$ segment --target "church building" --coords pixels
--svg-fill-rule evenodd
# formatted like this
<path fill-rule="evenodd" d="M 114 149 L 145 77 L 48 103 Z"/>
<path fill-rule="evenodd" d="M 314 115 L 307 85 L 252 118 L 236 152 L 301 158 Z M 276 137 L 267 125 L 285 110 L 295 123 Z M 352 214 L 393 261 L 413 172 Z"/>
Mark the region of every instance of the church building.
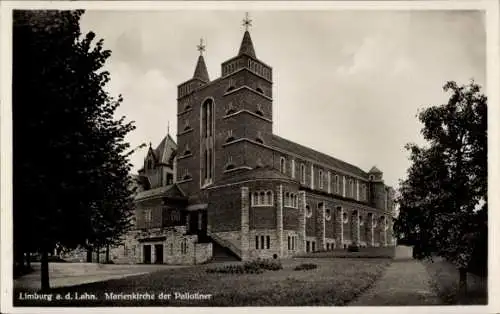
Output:
<path fill-rule="evenodd" d="M 257 57 L 248 27 L 251 21 L 247 18 L 243 21 L 246 28 L 237 55 L 221 63 L 221 78 L 210 79 L 203 55 L 204 47 L 202 41 L 198 47 L 200 52 L 193 76 L 178 86 L 177 105 L 177 139 L 167 134 L 156 148 L 150 146 L 137 177 L 139 188 L 136 197 L 135 229 L 128 235 L 123 246 L 113 251 L 116 262 L 185 264 L 197 264 L 207 262 L 223 251 L 239 260 L 259 258 L 285 258 L 309 252 L 345 248 L 351 244 L 367 247 L 396 245 L 392 233 L 394 202 L 394 190 L 384 184 L 382 171 L 374 167 L 367 171 L 348 163 L 273 134 L 272 86 L 273 82 L 273 69 Z"/>

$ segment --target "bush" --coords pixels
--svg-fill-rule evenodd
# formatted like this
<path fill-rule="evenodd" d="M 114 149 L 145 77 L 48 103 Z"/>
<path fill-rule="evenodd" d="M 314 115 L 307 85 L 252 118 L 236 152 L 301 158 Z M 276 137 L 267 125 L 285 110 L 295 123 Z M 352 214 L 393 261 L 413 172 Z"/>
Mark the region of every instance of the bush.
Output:
<path fill-rule="evenodd" d="M 210 268 L 205 271 L 208 273 L 219 273 L 238 274 L 245 274 L 243 273 L 258 274 L 259 274 L 265 271 L 264 270 L 259 268 L 254 265 L 249 265 L 246 264 L 242 265 L 227 265 L 215 268 Z"/>
<path fill-rule="evenodd" d="M 250 261 L 246 262 L 245 265 L 249 265 L 249 267 L 256 267 L 265 270 L 269 270 L 274 271 L 283 269 L 281 262 L 279 260 L 261 259 L 256 259 L 258 260 Z"/>
<path fill-rule="evenodd" d="M 266 270 L 274 271 L 283 269 L 281 262 L 276 260 L 260 259 L 245 262 L 243 265 L 227 265 L 215 268 L 210 268 L 206 270 L 209 273 L 224 273 L 241 274 L 245 273 L 254 274 L 258 274 L 262 273 Z"/>
<path fill-rule="evenodd" d="M 317 265 L 316 264 L 308 263 L 304 263 L 299 265 L 294 268 L 295 271 L 306 270 L 316 269 L 317 267 Z"/>
<path fill-rule="evenodd" d="M 347 249 L 348 252 L 359 252 L 359 246 L 356 244 L 350 244 Z"/>

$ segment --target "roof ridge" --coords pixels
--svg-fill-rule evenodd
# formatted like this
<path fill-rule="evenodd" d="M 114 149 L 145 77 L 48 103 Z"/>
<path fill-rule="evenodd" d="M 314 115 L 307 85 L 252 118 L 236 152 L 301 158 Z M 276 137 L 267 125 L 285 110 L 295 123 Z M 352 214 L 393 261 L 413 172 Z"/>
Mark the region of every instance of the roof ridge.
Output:
<path fill-rule="evenodd" d="M 279 140 L 281 140 L 286 141 L 295 145 L 301 146 L 303 148 L 313 152 L 324 156 L 325 157 L 333 159 L 339 162 L 355 168 L 360 171 L 365 175 L 367 175 L 367 174 L 364 170 L 357 166 L 353 164 L 347 162 L 343 160 L 325 153 L 309 147 L 299 143 L 290 140 L 278 135 L 274 134 L 271 135 Z M 304 156 L 302 157 L 306 157 L 308 156 Z M 316 161 L 320 162 L 319 160 Z"/>

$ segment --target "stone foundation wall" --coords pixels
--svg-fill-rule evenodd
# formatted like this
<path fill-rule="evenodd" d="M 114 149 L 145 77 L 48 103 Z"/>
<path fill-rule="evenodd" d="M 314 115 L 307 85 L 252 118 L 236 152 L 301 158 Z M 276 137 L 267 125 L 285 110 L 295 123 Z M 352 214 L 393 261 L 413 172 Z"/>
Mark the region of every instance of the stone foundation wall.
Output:
<path fill-rule="evenodd" d="M 248 255 L 249 259 L 264 258 L 272 258 L 275 253 L 278 257 L 280 253 L 279 241 L 277 231 L 274 229 L 260 229 L 258 230 L 250 230 L 249 235 L 249 248 Z M 264 247 L 265 248 L 261 249 L 261 245 L 262 235 L 264 238 Z M 270 242 L 270 246 L 267 250 L 267 236 L 269 236 Z M 256 248 L 256 237 L 258 237 L 259 249 Z"/>
<path fill-rule="evenodd" d="M 196 243 L 195 246 L 195 264 L 199 264 L 204 263 L 212 259 L 213 253 L 213 247 L 212 243 Z"/>

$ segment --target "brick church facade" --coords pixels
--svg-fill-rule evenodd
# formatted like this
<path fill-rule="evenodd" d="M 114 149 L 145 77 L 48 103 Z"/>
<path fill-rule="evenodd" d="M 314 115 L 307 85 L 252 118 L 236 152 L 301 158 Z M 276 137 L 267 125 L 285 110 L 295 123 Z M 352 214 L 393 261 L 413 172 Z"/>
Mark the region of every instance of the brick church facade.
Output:
<path fill-rule="evenodd" d="M 250 34 L 247 28 L 236 56 L 222 63 L 221 77 L 210 80 L 202 52 L 198 58 L 193 77 L 178 86 L 177 123 L 177 142 L 168 134 L 155 150 L 151 146 L 145 158 L 144 167 L 139 171 L 135 229 L 127 236 L 124 246 L 114 250 L 113 256 L 116 261 L 142 263 L 198 264 L 210 260 L 216 247 L 222 247 L 241 260 L 278 257 L 284 258 L 307 252 L 343 248 L 352 243 L 362 246 L 390 246 L 396 244 L 392 234 L 394 190 L 384 184 L 382 171 L 374 167 L 367 172 L 355 166 L 273 134 L 272 88 L 273 80 L 273 69 L 257 57 Z"/>

